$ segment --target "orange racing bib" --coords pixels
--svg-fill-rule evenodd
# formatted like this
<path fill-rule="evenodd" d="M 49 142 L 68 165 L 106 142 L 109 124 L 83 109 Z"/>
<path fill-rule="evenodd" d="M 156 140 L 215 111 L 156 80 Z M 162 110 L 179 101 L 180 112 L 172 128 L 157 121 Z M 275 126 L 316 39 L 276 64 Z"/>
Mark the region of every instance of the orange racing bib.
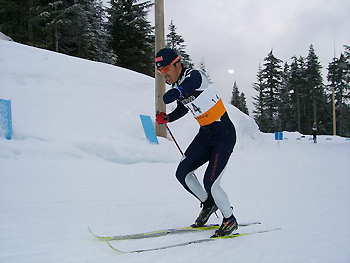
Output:
<path fill-rule="evenodd" d="M 202 89 L 202 93 L 197 97 L 190 97 L 183 101 L 184 105 L 190 110 L 194 117 L 202 127 L 210 124 L 219 119 L 226 111 L 223 103 L 221 98 L 217 95 L 214 88 L 210 84 L 208 86 Z"/>

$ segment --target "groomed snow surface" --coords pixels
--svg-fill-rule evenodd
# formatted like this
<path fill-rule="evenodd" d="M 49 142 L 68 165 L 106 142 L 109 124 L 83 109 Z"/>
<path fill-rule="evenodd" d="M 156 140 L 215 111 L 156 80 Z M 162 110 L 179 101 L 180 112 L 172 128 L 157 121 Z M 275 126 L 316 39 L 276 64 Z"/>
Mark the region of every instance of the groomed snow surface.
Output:
<path fill-rule="evenodd" d="M 71 57 L 7 41 L 0 41 L 0 99 L 12 100 L 13 140 L 0 139 L 0 263 L 82 263 L 182 262 L 303 263 L 350 263 L 350 141 L 336 136 L 319 136 L 317 145 L 311 142 L 309 134 L 303 139 L 299 133 L 284 133 L 285 140 L 281 141 L 279 147 L 272 134 L 261 134 L 253 120 L 226 103 L 230 117 L 236 125 L 238 141 L 222 180 L 222 186 L 227 192 L 239 222 L 261 221 L 262 225 L 241 228 L 240 233 L 279 227 L 279 231 L 152 252 L 137 254 L 119 254 L 91 235 L 88 228 L 101 235 L 121 235 L 191 225 L 199 212 L 199 203 L 180 186 L 173 174 L 181 157 L 174 143 L 170 139 L 159 138 L 160 145 L 148 144 L 138 114 L 154 116 L 154 80 L 141 74 L 113 66 Z M 145 249 L 209 237 L 209 232 L 170 236 L 145 240 L 113 241 L 113 245 L 123 250 Z M 184 150 L 199 129 L 196 122 L 189 114 L 169 127 Z M 221 223 L 222 218 L 212 217 L 208 223 Z M 196 171 L 197 177 L 202 178 L 204 167 Z M 168 111 L 176 106 L 170 104 Z"/>

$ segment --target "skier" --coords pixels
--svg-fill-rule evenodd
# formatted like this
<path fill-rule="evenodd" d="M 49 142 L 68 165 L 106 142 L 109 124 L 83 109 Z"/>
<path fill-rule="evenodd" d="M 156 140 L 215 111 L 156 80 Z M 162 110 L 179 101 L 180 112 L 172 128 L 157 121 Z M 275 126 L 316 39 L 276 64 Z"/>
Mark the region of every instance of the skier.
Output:
<path fill-rule="evenodd" d="M 211 215 L 219 209 L 223 216 L 223 221 L 220 227 L 212 237 L 228 235 L 238 228 L 238 223 L 232 211 L 227 195 L 221 187 L 220 182 L 225 168 L 233 150 L 236 140 L 236 133 L 235 128 L 228 115 L 222 101 L 214 89 L 209 83 L 207 78 L 202 71 L 185 68 L 181 62 L 181 58 L 173 49 L 167 48 L 163 48 L 156 54 L 155 61 L 158 72 L 163 76 L 167 84 L 172 85 L 172 88 L 164 94 L 163 98 L 165 105 L 177 101 L 177 107 L 170 113 L 161 112 L 156 114 L 156 120 L 158 124 L 165 124 L 168 122 L 172 122 L 182 117 L 190 111 L 198 122 L 200 126 L 199 131 L 185 152 L 179 164 L 176 172 L 176 176 L 178 180 L 186 190 L 197 198 L 201 203 L 202 209 L 198 217 L 192 227 L 200 227 L 205 225 Z M 195 170 L 209 161 L 204 177 L 204 189 L 194 174 Z"/>
<path fill-rule="evenodd" d="M 312 128 L 313 134 L 313 139 L 314 143 L 317 143 L 317 130 L 318 132 L 317 124 L 315 121 Z"/>

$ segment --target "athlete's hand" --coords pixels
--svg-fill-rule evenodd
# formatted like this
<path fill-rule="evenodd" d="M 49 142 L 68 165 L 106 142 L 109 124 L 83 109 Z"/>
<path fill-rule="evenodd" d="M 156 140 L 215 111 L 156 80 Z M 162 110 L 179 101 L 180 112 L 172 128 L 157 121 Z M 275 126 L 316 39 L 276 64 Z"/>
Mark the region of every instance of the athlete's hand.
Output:
<path fill-rule="evenodd" d="M 156 122 L 159 124 L 165 124 L 169 121 L 168 118 L 168 114 L 167 116 L 165 112 L 159 112 L 161 113 L 157 113 L 156 116 Z"/>

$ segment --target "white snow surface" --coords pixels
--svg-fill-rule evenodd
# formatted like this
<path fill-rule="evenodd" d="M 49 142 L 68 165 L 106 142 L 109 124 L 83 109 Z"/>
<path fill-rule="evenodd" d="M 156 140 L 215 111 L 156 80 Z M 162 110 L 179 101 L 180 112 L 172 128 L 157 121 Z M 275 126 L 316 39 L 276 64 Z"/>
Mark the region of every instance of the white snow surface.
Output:
<path fill-rule="evenodd" d="M 0 40 L 12 41 L 12 39 L 4 34 L 0 31 Z"/>
<path fill-rule="evenodd" d="M 286 139 L 277 144 L 273 134 L 262 134 L 253 120 L 230 105 L 226 104 L 230 116 L 236 126 L 238 141 L 221 183 L 234 207 L 234 212 L 239 222 L 261 221 L 262 225 L 240 228 L 241 233 L 280 227 L 278 231 L 139 254 L 120 254 L 110 249 L 104 241 L 97 240 L 88 232 L 88 225 L 97 234 L 110 236 L 185 226 L 192 224 L 200 210 L 198 201 L 185 191 L 177 181 L 174 174 L 181 157 L 174 143 L 169 139 L 159 138 L 160 145 L 147 143 L 138 114 L 154 116 L 154 79 L 132 71 L 105 64 L 88 61 L 7 41 L 0 41 L 0 99 L 12 100 L 13 140 L 0 139 L 0 263 L 62 263 L 85 262 L 89 263 L 130 262 L 204 262 L 285 263 L 305 262 L 315 263 L 350 263 L 350 141 L 337 136 L 319 136 L 318 143 L 313 145 L 309 135 L 302 139 L 299 133 L 283 133 Z M 130 241 L 112 241 L 113 245 L 123 250 L 151 248 L 208 237 L 209 232 Z M 168 125 L 184 150 L 199 130 L 196 121 L 189 115 Z M 221 223 L 222 219 L 212 216 L 209 223 Z M 201 180 L 205 168 L 199 168 L 196 173 Z M 175 106 L 170 104 L 169 111 Z"/>

